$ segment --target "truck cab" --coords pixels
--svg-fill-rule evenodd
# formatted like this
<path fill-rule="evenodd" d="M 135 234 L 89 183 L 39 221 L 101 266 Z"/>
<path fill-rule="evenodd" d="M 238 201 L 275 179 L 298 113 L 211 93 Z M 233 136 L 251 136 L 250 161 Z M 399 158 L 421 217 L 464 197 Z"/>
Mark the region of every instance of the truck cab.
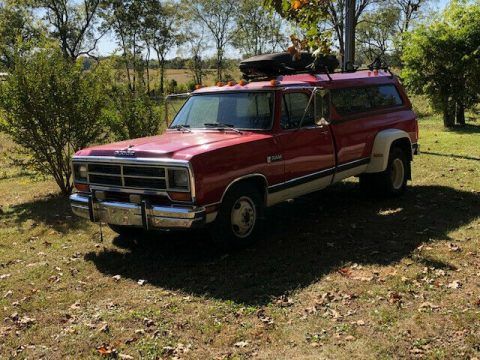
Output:
<path fill-rule="evenodd" d="M 138 227 L 147 230 L 182 229 L 208 226 L 214 240 L 229 247 L 249 244 L 258 237 L 259 220 L 265 208 L 293 198 L 317 191 L 351 176 L 359 176 L 361 187 L 372 193 L 377 192 L 394 197 L 403 193 L 411 176 L 411 162 L 418 149 L 418 125 L 411 104 L 401 84 L 389 71 L 366 70 L 357 72 L 320 74 L 306 73 L 276 76 L 267 80 L 222 84 L 199 88 L 193 92 L 162 135 L 94 147 L 78 151 L 73 160 L 76 193 L 70 197 L 74 214 L 97 222 L 102 221 L 123 235 Z"/>

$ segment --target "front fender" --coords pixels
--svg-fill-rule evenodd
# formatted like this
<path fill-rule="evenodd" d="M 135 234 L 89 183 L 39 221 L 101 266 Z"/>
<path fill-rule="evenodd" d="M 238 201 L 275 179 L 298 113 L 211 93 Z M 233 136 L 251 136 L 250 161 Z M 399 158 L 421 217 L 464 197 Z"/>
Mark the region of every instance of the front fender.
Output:
<path fill-rule="evenodd" d="M 382 131 L 381 131 L 376 135 L 373 146 L 369 165 L 366 171 L 368 173 L 376 173 L 381 172 L 386 170 L 388 163 L 390 149 L 393 142 L 400 139 L 406 139 L 409 143 L 411 149 L 411 141 L 408 133 L 402 130 L 396 129 L 387 129 Z"/>

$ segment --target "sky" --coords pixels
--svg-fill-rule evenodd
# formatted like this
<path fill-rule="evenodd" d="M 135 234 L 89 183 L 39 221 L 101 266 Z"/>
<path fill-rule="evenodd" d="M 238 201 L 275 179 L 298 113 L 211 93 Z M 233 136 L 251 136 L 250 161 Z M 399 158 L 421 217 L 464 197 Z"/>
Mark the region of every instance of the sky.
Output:
<path fill-rule="evenodd" d="M 109 55 L 113 53 L 118 49 L 118 45 L 115 42 L 115 40 L 111 34 L 107 34 L 98 42 L 98 51 L 100 55 L 104 56 Z M 434 10 L 440 11 L 444 9 L 447 4 L 448 4 L 449 0 L 436 0 L 438 1 L 433 0 L 433 2 L 431 6 L 433 11 Z M 173 49 L 168 55 L 167 58 L 173 58 L 177 56 L 177 49 Z M 240 57 L 240 55 L 237 51 L 233 50 L 228 57 L 233 58 Z M 207 56 L 214 56 L 214 48 L 206 52 Z"/>

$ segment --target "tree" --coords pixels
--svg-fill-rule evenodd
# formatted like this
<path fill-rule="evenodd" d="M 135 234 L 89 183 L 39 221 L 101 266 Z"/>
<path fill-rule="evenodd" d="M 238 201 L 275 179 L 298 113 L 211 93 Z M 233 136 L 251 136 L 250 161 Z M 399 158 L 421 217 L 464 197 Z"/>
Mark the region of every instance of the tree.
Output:
<path fill-rule="evenodd" d="M 335 1 L 327 1 L 327 24 L 333 28 L 334 32 L 334 37 L 338 44 L 339 53 L 343 61 L 345 50 L 344 38 L 345 34 L 345 18 L 346 0 L 339 0 Z M 354 33 L 360 21 L 361 17 L 371 4 L 372 5 L 379 0 L 358 0 L 356 3 L 353 25 L 354 29 L 353 28 Z"/>
<path fill-rule="evenodd" d="M 286 47 L 286 39 L 282 32 L 282 19 L 276 14 L 272 12 L 266 12 L 264 8 L 255 0 L 243 0 L 240 5 L 236 23 L 236 27 L 235 35 L 233 39 L 233 44 L 236 48 L 241 50 L 245 56 L 262 54 L 268 52 L 274 52 L 279 48 Z"/>
<path fill-rule="evenodd" d="M 145 13 L 145 8 L 142 1 L 138 0 L 109 0 L 102 14 L 104 20 L 103 29 L 110 29 L 114 32 L 122 52 L 122 58 L 125 70 L 127 76 L 128 86 L 131 91 L 135 93 L 138 79 L 137 73 L 143 81 L 143 57 L 142 52 L 146 46 L 142 41 L 143 29 L 142 24 Z"/>
<path fill-rule="evenodd" d="M 53 38 L 58 39 L 63 54 L 65 58 L 75 61 L 81 55 L 90 55 L 96 48 L 97 43 L 103 34 L 98 34 L 94 26 L 96 21 L 101 0 L 84 0 L 81 2 L 73 0 L 33 0 L 34 7 L 45 11 L 45 19 L 51 29 L 50 34 Z"/>
<path fill-rule="evenodd" d="M 296 24 L 302 29 L 305 34 L 305 39 L 299 39 L 292 37 L 293 44 L 288 50 L 294 55 L 298 54 L 301 49 L 305 48 L 316 49 L 325 54 L 330 52 L 330 33 L 326 31 L 323 25 L 328 18 L 328 8 L 331 3 L 331 0 L 265 0 L 264 4 L 268 8 L 272 8 L 283 18 Z"/>
<path fill-rule="evenodd" d="M 421 12 L 421 8 L 426 4 L 428 0 L 393 0 L 393 5 L 399 9 L 400 13 L 398 24 L 398 29 L 400 33 L 404 33 L 409 31 L 411 26 L 412 22 L 417 19 L 418 16 Z"/>
<path fill-rule="evenodd" d="M 223 74 L 225 66 L 224 62 L 225 48 L 231 41 L 235 34 L 235 21 L 238 11 L 238 0 L 191 0 L 186 3 L 187 10 L 193 18 L 204 24 L 209 31 L 215 43 L 216 55 L 216 59 L 217 81 L 223 80 Z"/>
<path fill-rule="evenodd" d="M 203 58 L 203 54 L 207 47 L 205 40 L 205 31 L 203 27 L 197 27 L 199 26 L 187 28 L 184 35 L 185 43 L 185 52 L 189 54 L 190 58 L 187 62 L 187 66 L 190 71 L 192 75 L 193 81 L 196 84 L 203 84 L 203 80 L 207 73 L 207 68 L 205 60 Z"/>
<path fill-rule="evenodd" d="M 358 53 L 357 57 L 367 63 L 371 62 L 376 58 L 380 58 L 384 59 L 395 51 L 395 41 L 398 33 L 397 26 L 399 20 L 400 14 L 398 9 L 392 6 L 381 7 L 375 11 L 364 14 L 362 20 L 357 26 L 356 36 Z"/>
<path fill-rule="evenodd" d="M 452 2 L 444 11 L 438 20 L 427 26 L 422 26 L 405 35 L 403 57 L 404 67 L 402 74 L 406 85 L 414 92 L 427 95 L 435 109 L 442 110 L 445 127 L 453 127 L 456 119 L 459 124 L 465 124 L 465 110 L 477 104 L 480 96 L 480 21 L 480 4 L 476 3 L 471 4 L 464 2 Z"/>
<path fill-rule="evenodd" d="M 35 25 L 33 16 L 29 10 L 24 6 L 19 5 L 14 2 L 7 2 L 3 4 L 0 2 L 0 66 L 9 71 L 14 68 L 14 61 L 16 54 L 23 54 L 29 51 L 38 45 L 41 40 L 43 33 L 43 29 Z"/>
<path fill-rule="evenodd" d="M 171 3 L 162 4 L 159 0 L 150 0 L 145 3 L 146 9 L 146 13 L 143 24 L 144 30 L 144 39 L 147 45 L 147 50 L 151 46 L 156 53 L 159 66 L 160 93 L 164 94 L 165 65 L 167 53 L 182 40 L 178 31 L 178 12 L 176 6 Z"/>
<path fill-rule="evenodd" d="M 70 194 L 72 186 L 70 159 L 75 152 L 98 140 L 104 131 L 104 111 L 107 100 L 106 95 L 108 80 L 107 72 L 97 66 L 84 73 L 81 61 L 73 63 L 65 59 L 61 50 L 48 48 L 36 52 L 27 58 L 15 58 L 15 67 L 5 83 L 0 85 L 0 109 L 1 113 L 0 130 L 10 135 L 14 142 L 20 146 L 21 152 L 28 156 L 25 165 L 41 173 L 52 176 L 64 194 Z"/>

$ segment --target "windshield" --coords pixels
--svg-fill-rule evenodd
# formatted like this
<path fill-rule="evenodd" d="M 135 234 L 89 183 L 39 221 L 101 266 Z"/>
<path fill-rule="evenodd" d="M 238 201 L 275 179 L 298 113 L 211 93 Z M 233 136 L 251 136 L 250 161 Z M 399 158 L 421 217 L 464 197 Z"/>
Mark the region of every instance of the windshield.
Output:
<path fill-rule="evenodd" d="M 247 130 L 263 130 L 270 129 L 272 124 L 273 114 L 274 92 L 242 92 L 233 93 L 216 93 L 197 95 L 192 96 L 185 104 L 174 119 L 170 127 L 208 128 L 217 125 L 221 127 L 227 126 Z"/>

